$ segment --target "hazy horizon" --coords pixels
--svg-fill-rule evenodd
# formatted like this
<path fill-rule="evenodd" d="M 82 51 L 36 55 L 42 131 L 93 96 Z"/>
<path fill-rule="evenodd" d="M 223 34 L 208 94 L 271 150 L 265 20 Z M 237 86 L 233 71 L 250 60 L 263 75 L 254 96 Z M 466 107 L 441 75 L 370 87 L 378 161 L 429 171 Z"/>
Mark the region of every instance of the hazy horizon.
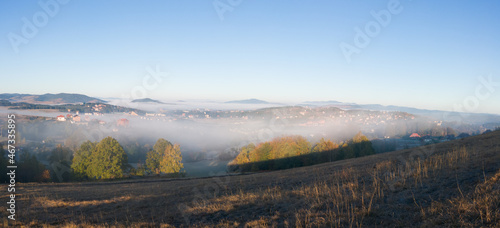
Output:
<path fill-rule="evenodd" d="M 160 110 L 190 110 L 204 108 L 202 109 L 225 110 L 252 110 L 264 108 L 290 106 L 306 106 L 311 107 L 354 105 L 365 106 L 378 105 L 389 108 L 387 111 L 397 111 L 408 112 L 403 109 L 418 109 L 424 111 L 449 112 L 464 113 L 500 115 L 500 113 L 484 112 L 479 111 L 455 110 L 453 109 L 449 110 L 437 108 L 433 109 L 415 107 L 410 104 L 406 105 L 395 105 L 391 104 L 385 105 L 381 103 L 372 103 L 368 104 L 342 101 L 338 100 L 313 100 L 291 101 L 292 100 L 279 101 L 262 99 L 258 99 L 253 97 L 242 99 L 236 99 L 232 100 L 224 99 L 160 99 L 153 97 L 143 97 L 163 103 L 147 102 L 131 102 L 136 99 L 131 98 L 105 97 L 94 96 L 87 94 L 82 94 L 93 98 L 100 99 L 110 104 L 120 106 L 140 109 L 146 111 L 152 111 L 156 112 Z M 265 102 L 267 103 L 244 103 L 250 100 L 256 100 Z M 372 110 L 372 109 L 365 107 L 359 107 L 353 109 L 359 109 Z M 401 107 L 401 110 L 392 110 L 390 108 Z M 24 92 L 10 93 L 13 94 L 29 94 Z M 71 92 L 60 92 L 62 93 L 71 94 Z M 59 93 L 44 93 L 47 94 L 61 94 Z M 31 95 L 45 95 L 43 94 L 30 94 Z M 342 107 L 344 109 L 351 109 L 353 108 Z M 242 101 L 242 103 L 234 102 L 236 101 Z M 380 108 L 374 110 L 381 110 Z"/>
<path fill-rule="evenodd" d="M 339 2 L 321 1 L 314 4 L 305 2 L 265 1 L 164 2 L 66 1 L 47 0 L 38 2 L 7 1 L 0 3 L 0 33 L 4 35 L 0 42 L 1 81 L 9 85 L 2 88 L 1 93 L 79 93 L 95 97 L 140 98 L 147 97 L 160 100 L 177 100 L 200 99 L 228 101 L 254 98 L 281 103 L 336 100 L 349 103 L 390 105 L 449 111 L 500 114 L 499 46 L 500 34 L 496 24 L 500 17 L 497 13 L 500 3 L 494 1 L 480 2 L 462 2 L 450 1 L 430 2 L 395 0 L 369 2 L 353 1 Z"/>

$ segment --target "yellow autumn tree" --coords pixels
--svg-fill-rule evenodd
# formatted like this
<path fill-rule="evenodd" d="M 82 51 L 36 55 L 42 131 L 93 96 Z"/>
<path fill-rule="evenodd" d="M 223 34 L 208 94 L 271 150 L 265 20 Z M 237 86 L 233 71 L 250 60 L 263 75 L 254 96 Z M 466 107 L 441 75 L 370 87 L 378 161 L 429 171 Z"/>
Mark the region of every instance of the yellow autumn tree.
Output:
<path fill-rule="evenodd" d="M 152 173 L 158 174 L 163 173 L 179 173 L 182 168 L 183 168 L 182 157 L 180 150 L 180 146 L 176 144 L 174 145 L 170 142 L 162 138 L 160 138 L 155 144 L 152 150 L 147 153 L 146 166 L 147 170 Z"/>
<path fill-rule="evenodd" d="M 160 161 L 160 169 L 161 173 L 171 174 L 174 173 L 179 173 L 182 168 L 184 168 L 182 161 L 182 156 L 180 150 L 180 146 L 177 144 L 173 145 L 169 142 L 165 147 L 165 149 L 162 154 L 162 157 Z"/>
<path fill-rule="evenodd" d="M 322 139 L 317 143 L 315 145 L 312 150 L 314 151 L 312 152 L 318 152 L 331 151 L 336 149 L 339 148 L 339 145 L 334 143 L 330 140 L 325 140 L 324 138 L 320 138 Z"/>

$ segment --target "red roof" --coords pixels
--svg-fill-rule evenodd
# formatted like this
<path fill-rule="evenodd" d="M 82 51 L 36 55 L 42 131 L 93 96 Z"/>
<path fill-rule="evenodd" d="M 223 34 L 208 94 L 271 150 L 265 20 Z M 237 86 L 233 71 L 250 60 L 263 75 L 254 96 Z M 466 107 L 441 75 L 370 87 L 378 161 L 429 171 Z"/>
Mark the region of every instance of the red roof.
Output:
<path fill-rule="evenodd" d="M 414 133 L 409 136 L 411 137 L 419 137 L 421 136 L 416 133 Z"/>
<path fill-rule="evenodd" d="M 60 117 L 64 118 L 64 115 L 60 115 L 56 117 L 60 118 Z"/>
<path fill-rule="evenodd" d="M 117 121 L 117 125 L 125 126 L 129 124 L 129 120 L 122 118 L 124 119 L 120 119 Z"/>

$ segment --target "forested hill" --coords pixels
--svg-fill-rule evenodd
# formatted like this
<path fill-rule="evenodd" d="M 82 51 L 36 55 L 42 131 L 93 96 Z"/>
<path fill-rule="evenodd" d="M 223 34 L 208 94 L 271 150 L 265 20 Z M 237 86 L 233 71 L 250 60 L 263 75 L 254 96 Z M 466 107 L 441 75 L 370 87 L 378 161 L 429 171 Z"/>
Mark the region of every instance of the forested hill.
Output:
<path fill-rule="evenodd" d="M 134 103 L 154 103 L 163 104 L 163 102 L 149 98 L 145 98 L 141 99 L 137 99 L 131 101 Z"/>
<path fill-rule="evenodd" d="M 36 104 L 64 104 L 83 103 L 87 103 L 91 102 L 98 103 L 106 103 L 106 101 L 96 98 L 81 94 L 62 93 L 54 94 L 49 93 L 41 95 L 25 94 L 10 93 L 0 94 L 0 100 L 7 100 L 11 102 L 22 102 Z"/>
<path fill-rule="evenodd" d="M 48 109 L 57 110 L 62 112 L 66 112 L 67 110 L 71 110 L 75 112 L 77 111 L 80 113 L 91 113 L 95 112 L 102 113 L 108 113 L 125 112 L 127 113 L 134 112 L 139 115 L 144 115 L 146 112 L 138 109 L 129 108 L 120 106 L 100 103 L 92 103 L 70 104 L 51 105 L 41 104 L 34 104 L 22 102 L 16 103 L 10 102 L 7 100 L 0 100 L 0 106 L 6 106 L 12 109 Z"/>

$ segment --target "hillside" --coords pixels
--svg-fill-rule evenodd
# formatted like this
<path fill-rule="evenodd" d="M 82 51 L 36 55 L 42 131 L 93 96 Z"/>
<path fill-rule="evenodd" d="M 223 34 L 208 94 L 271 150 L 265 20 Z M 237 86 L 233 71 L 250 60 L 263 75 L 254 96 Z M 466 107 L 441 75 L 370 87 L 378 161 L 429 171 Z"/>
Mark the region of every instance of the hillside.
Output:
<path fill-rule="evenodd" d="M 244 175 L 193 179 L 163 179 L 90 183 L 38 184 L 20 184 L 18 190 L 18 225 L 42 226 L 47 225 L 61 226 L 66 225 L 119 225 L 132 227 L 170 225 L 178 227 L 223 226 L 262 226 L 284 227 L 331 226 L 337 227 L 360 226 L 396 227 L 447 226 L 476 226 L 494 227 L 500 223 L 500 130 L 486 134 L 428 146 L 293 169 Z M 0 208 L 3 219 L 7 216 L 5 203 Z M 3 190 L 0 201 L 7 202 L 8 194 Z"/>
<path fill-rule="evenodd" d="M 457 121 L 459 120 L 465 123 L 472 124 L 495 123 L 497 126 L 500 121 L 500 115 L 495 114 L 477 113 L 470 113 L 455 111 L 429 110 L 410 107 L 398 106 L 393 105 L 367 104 L 363 104 L 349 103 L 334 101 L 307 101 L 299 105 L 303 106 L 316 107 L 324 106 L 337 107 L 348 110 L 367 110 L 378 111 L 401 112 L 408 113 L 413 115 L 422 116 L 428 117 L 434 120 L 449 121 Z"/>
<path fill-rule="evenodd" d="M 20 110 L 24 109 L 33 110 L 57 110 L 61 112 L 65 112 L 69 109 L 70 110 L 77 111 L 81 113 L 91 113 L 95 112 L 106 113 L 114 113 L 119 112 L 121 113 L 126 112 L 128 113 L 132 111 L 140 115 L 146 114 L 145 112 L 138 109 L 130 108 L 108 104 L 98 103 L 67 104 L 52 105 L 42 104 L 35 104 L 23 102 L 12 103 L 8 101 L 4 100 L 0 100 L 0 106 L 6 106 L 13 110 Z"/>
<path fill-rule="evenodd" d="M 57 94 L 52 94 L 48 93 L 43 95 L 23 94 L 0 94 L 0 99 L 7 100 L 11 102 L 21 102 L 33 104 L 64 104 L 85 103 L 91 103 L 89 102 L 98 103 L 106 103 L 103 100 L 95 98 L 80 94 L 61 93 Z"/>

